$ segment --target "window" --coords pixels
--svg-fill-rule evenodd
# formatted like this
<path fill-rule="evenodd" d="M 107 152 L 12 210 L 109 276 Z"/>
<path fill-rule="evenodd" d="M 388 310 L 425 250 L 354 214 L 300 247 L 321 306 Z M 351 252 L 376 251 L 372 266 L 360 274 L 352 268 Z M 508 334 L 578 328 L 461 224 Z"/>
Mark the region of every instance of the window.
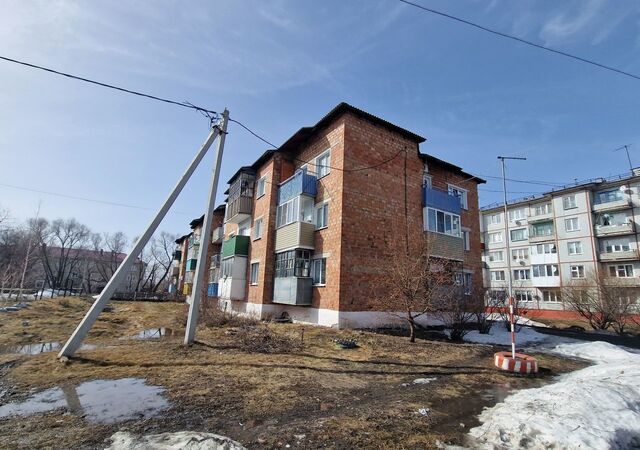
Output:
<path fill-rule="evenodd" d="M 554 277 L 559 276 L 558 267 L 557 265 L 549 264 L 544 265 L 532 265 L 532 273 L 533 277 Z"/>
<path fill-rule="evenodd" d="M 317 258 L 313 260 L 312 271 L 313 285 L 326 285 L 326 258 Z"/>
<path fill-rule="evenodd" d="M 431 208 L 427 208 L 427 229 L 434 232 L 446 234 L 458 237 L 460 237 L 460 217 L 457 215 L 445 212 Z"/>
<path fill-rule="evenodd" d="M 584 266 L 580 265 L 571 265 L 570 268 L 571 278 L 584 278 L 585 276 Z"/>
<path fill-rule="evenodd" d="M 601 251 L 608 253 L 623 252 L 630 251 L 631 247 L 628 238 L 619 238 L 617 239 L 608 239 L 601 242 Z"/>
<path fill-rule="evenodd" d="M 262 237 L 263 219 L 259 218 L 254 221 L 253 234 L 253 239 L 256 240 L 261 238 Z"/>
<path fill-rule="evenodd" d="M 466 272 L 464 274 L 464 294 L 467 295 L 471 295 L 472 293 L 473 288 L 472 277 L 472 273 Z"/>
<path fill-rule="evenodd" d="M 553 254 L 557 253 L 556 245 L 551 243 L 548 243 L 544 244 L 538 244 L 531 247 L 532 254 L 540 255 L 547 254 Z"/>
<path fill-rule="evenodd" d="M 425 170 L 423 173 L 423 187 L 430 188 L 432 188 L 432 176 L 428 174 L 428 173 L 425 168 Z"/>
<path fill-rule="evenodd" d="M 517 249 L 513 249 L 511 250 L 512 260 L 521 260 L 528 259 L 528 249 L 526 248 L 521 248 Z"/>
<path fill-rule="evenodd" d="M 518 290 L 514 291 L 514 298 L 517 303 L 528 302 L 533 302 L 533 296 L 531 292 L 532 291 L 522 290 Z"/>
<path fill-rule="evenodd" d="M 629 278 L 634 276 L 633 264 L 624 264 L 626 265 L 621 265 L 609 266 L 609 274 L 611 277 L 624 278 Z"/>
<path fill-rule="evenodd" d="M 578 219 L 579 218 L 575 217 L 573 218 L 565 219 L 565 229 L 567 232 L 578 231 L 579 229 L 579 224 Z"/>
<path fill-rule="evenodd" d="M 513 270 L 514 280 L 530 280 L 530 270 L 528 269 L 517 269 Z"/>
<path fill-rule="evenodd" d="M 316 157 L 315 161 L 317 176 L 318 179 L 324 177 L 330 173 L 330 150 L 328 150 L 317 157 Z"/>
<path fill-rule="evenodd" d="M 576 196 L 574 195 L 569 195 L 571 196 L 567 196 L 563 197 L 563 207 L 565 210 L 575 208 L 577 207 L 576 202 Z"/>
<path fill-rule="evenodd" d="M 465 251 L 470 251 L 470 231 L 468 230 L 462 230 L 463 246 L 463 247 Z"/>
<path fill-rule="evenodd" d="M 527 229 L 525 228 L 521 228 L 519 229 L 511 230 L 510 233 L 511 241 L 516 242 L 514 241 L 519 241 L 526 240 L 528 237 Z"/>
<path fill-rule="evenodd" d="M 622 200 L 624 199 L 624 193 L 619 189 L 610 190 L 599 192 L 594 195 L 595 199 L 594 203 L 597 204 L 607 203 Z"/>
<path fill-rule="evenodd" d="M 526 212 L 524 208 L 519 208 L 521 209 L 517 209 L 508 211 L 509 220 L 513 222 L 513 221 L 522 220 L 526 218 Z"/>
<path fill-rule="evenodd" d="M 230 258 L 222 260 L 221 265 L 220 274 L 221 278 L 231 277 L 232 275 L 232 271 L 234 260 L 234 258 Z"/>
<path fill-rule="evenodd" d="M 537 216 L 542 215 L 549 214 L 552 212 L 551 203 L 541 203 L 543 204 L 538 204 L 534 206 L 534 214 Z"/>
<path fill-rule="evenodd" d="M 455 196 L 459 198 L 460 200 L 461 207 L 464 209 L 468 209 L 468 199 L 467 197 L 468 191 L 466 190 L 450 184 L 448 186 L 448 191 L 449 195 Z"/>
<path fill-rule="evenodd" d="M 310 277 L 310 252 L 307 250 L 302 250 L 298 249 L 279 253 L 276 254 L 275 273 L 275 277 Z"/>
<path fill-rule="evenodd" d="M 238 235 L 241 236 L 249 236 L 251 231 L 251 220 L 250 218 L 243 221 L 238 224 Z"/>
<path fill-rule="evenodd" d="M 548 222 L 538 223 L 531 225 L 531 234 L 533 237 L 537 237 L 552 236 L 554 233 L 553 220 Z"/>
<path fill-rule="evenodd" d="M 505 272 L 501 270 L 499 271 L 491 271 L 490 274 L 491 281 L 505 281 Z"/>
<path fill-rule="evenodd" d="M 501 290 L 491 290 L 488 292 L 488 296 L 491 302 L 496 305 L 500 304 L 504 304 L 507 298 L 507 294 L 505 291 Z"/>
<path fill-rule="evenodd" d="M 568 252 L 569 255 L 579 255 L 583 253 L 582 246 L 582 242 L 580 241 L 569 241 L 571 242 L 567 242 Z"/>
<path fill-rule="evenodd" d="M 490 224 L 500 224 L 501 222 L 501 214 L 499 213 L 495 213 L 487 216 L 487 223 Z"/>
<path fill-rule="evenodd" d="M 631 222 L 627 214 L 623 212 L 617 213 L 609 213 L 599 214 L 596 218 L 596 224 L 599 226 L 618 226 L 625 225 Z"/>
<path fill-rule="evenodd" d="M 542 300 L 546 302 L 557 303 L 561 302 L 561 294 L 559 291 L 545 290 L 546 291 L 542 291 Z"/>
<path fill-rule="evenodd" d="M 492 251 L 494 252 L 489 252 L 488 257 L 490 262 L 500 262 L 504 260 L 503 255 L 503 251 Z"/>
<path fill-rule="evenodd" d="M 258 281 L 259 265 L 259 263 L 255 262 L 257 263 L 252 263 L 250 267 L 250 284 L 253 285 L 257 285 Z"/>
<path fill-rule="evenodd" d="M 499 243 L 503 242 L 503 233 L 501 232 L 498 232 L 494 233 L 489 233 L 489 242 L 492 243 Z"/>
<path fill-rule="evenodd" d="M 316 229 L 324 228 L 328 226 L 328 221 L 329 203 L 323 203 L 316 206 L 315 209 L 315 225 Z"/>
<path fill-rule="evenodd" d="M 277 207 L 276 218 L 276 228 L 283 226 L 298 220 L 299 210 L 299 197 L 294 197 L 294 198 L 282 204 Z"/>
<path fill-rule="evenodd" d="M 261 178 L 257 181 L 256 188 L 256 198 L 260 198 L 261 197 L 265 194 L 266 188 L 266 176 Z"/>

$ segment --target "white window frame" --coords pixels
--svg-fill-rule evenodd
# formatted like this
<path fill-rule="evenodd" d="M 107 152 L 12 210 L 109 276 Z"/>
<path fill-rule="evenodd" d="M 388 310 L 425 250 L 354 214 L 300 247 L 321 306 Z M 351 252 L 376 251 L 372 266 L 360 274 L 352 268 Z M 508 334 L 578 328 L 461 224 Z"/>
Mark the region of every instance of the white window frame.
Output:
<path fill-rule="evenodd" d="M 540 203 L 536 205 L 533 206 L 534 215 L 537 216 L 549 214 L 552 212 L 552 207 L 550 202 L 545 202 L 547 203 Z"/>
<path fill-rule="evenodd" d="M 524 227 L 525 228 L 519 228 L 510 230 L 509 233 L 509 237 L 512 243 L 513 242 L 519 242 L 528 240 L 528 228 Z M 522 231 L 524 236 L 520 239 L 514 239 L 513 237 L 513 233 L 515 232 L 519 232 Z"/>
<path fill-rule="evenodd" d="M 460 204 L 463 209 L 468 210 L 468 190 L 452 184 L 448 184 L 448 191 L 449 195 L 456 196 L 460 199 Z"/>
<path fill-rule="evenodd" d="M 567 232 L 571 232 L 580 231 L 580 222 L 578 217 L 573 217 L 569 218 L 565 218 L 565 231 Z M 575 221 L 576 227 L 576 228 L 571 227 L 570 229 L 569 224 L 573 224 Z"/>
<path fill-rule="evenodd" d="M 487 215 L 487 224 L 492 225 L 501 223 L 501 213 L 495 213 Z"/>
<path fill-rule="evenodd" d="M 257 180 L 256 185 L 256 199 L 260 198 L 265 195 L 266 191 L 266 180 L 267 176 L 266 175 Z"/>
<path fill-rule="evenodd" d="M 461 237 L 461 220 L 459 215 L 437 209 L 428 206 L 425 210 L 426 217 L 425 218 L 425 226 L 428 231 L 440 234 L 443 234 L 456 237 Z M 442 213 L 444 222 L 444 231 L 437 231 L 438 224 L 438 220 L 437 219 L 438 213 Z M 430 211 L 434 211 L 435 217 L 435 223 L 436 229 L 431 229 L 430 225 L 429 216 Z M 446 232 L 446 222 L 447 216 L 450 216 L 451 232 Z M 457 218 L 457 227 L 454 226 Z"/>
<path fill-rule="evenodd" d="M 292 223 L 298 221 L 300 216 L 300 196 L 297 196 L 277 206 L 276 215 L 276 228 L 282 227 Z"/>
<path fill-rule="evenodd" d="M 494 271 L 490 271 L 490 277 L 491 281 L 505 281 L 506 279 L 504 270 L 496 270 Z"/>
<path fill-rule="evenodd" d="M 428 174 L 429 173 L 425 171 L 424 173 L 423 171 L 423 187 L 425 187 L 431 189 L 433 184 L 432 185 L 433 178 L 432 180 L 432 175 Z"/>
<path fill-rule="evenodd" d="M 488 252 L 488 260 L 491 262 L 503 262 L 504 260 L 504 253 L 501 249 L 496 251 L 492 251 Z"/>
<path fill-rule="evenodd" d="M 609 265 L 609 276 L 617 278 L 631 278 L 635 277 L 635 274 L 633 264 L 620 264 L 616 265 Z"/>
<path fill-rule="evenodd" d="M 528 248 L 514 248 L 516 249 L 511 249 L 511 256 L 512 260 L 527 260 L 529 255 Z"/>
<path fill-rule="evenodd" d="M 563 209 L 565 210 L 577 208 L 576 196 L 577 195 L 574 194 L 570 195 L 564 196 L 562 200 L 563 204 Z"/>
<path fill-rule="evenodd" d="M 495 232 L 489 233 L 489 243 L 504 243 L 503 232 L 501 231 L 497 232 Z"/>
<path fill-rule="evenodd" d="M 509 221 L 513 222 L 526 219 L 526 208 L 518 208 L 516 209 L 512 209 L 508 211 Z"/>
<path fill-rule="evenodd" d="M 260 217 L 254 220 L 253 230 L 252 237 L 254 241 L 262 238 L 263 230 L 263 219 L 264 218 Z"/>
<path fill-rule="evenodd" d="M 314 161 L 315 165 L 315 169 L 317 179 L 320 179 L 326 176 L 331 172 L 330 168 L 331 164 L 331 149 L 328 149 L 315 157 Z M 320 164 L 320 160 L 323 158 L 327 158 L 327 162 L 323 164 Z"/>
<path fill-rule="evenodd" d="M 559 291 L 553 290 L 542 290 L 542 301 L 550 303 L 561 303 L 561 294 Z"/>
<path fill-rule="evenodd" d="M 314 206 L 314 218 L 315 230 L 319 230 L 327 228 L 329 223 L 329 202 L 325 202 L 319 203 Z M 323 209 L 326 209 L 326 215 L 324 213 L 322 216 L 325 223 L 319 226 L 319 215 Z M 325 215 L 327 219 L 324 219 Z"/>
<path fill-rule="evenodd" d="M 514 300 L 518 303 L 529 303 L 533 302 L 533 295 L 531 291 L 529 290 L 515 290 L 514 293 Z"/>
<path fill-rule="evenodd" d="M 567 243 L 567 247 L 568 255 L 582 255 L 583 253 L 582 241 L 568 241 Z"/>
<path fill-rule="evenodd" d="M 519 281 L 531 280 L 531 270 L 529 269 L 513 269 L 513 279 Z"/>
<path fill-rule="evenodd" d="M 585 278 L 585 269 L 583 265 L 571 265 L 570 268 L 570 277 L 573 279 L 581 279 Z"/>
<path fill-rule="evenodd" d="M 313 286 L 326 286 L 327 270 L 327 256 L 314 256 L 311 262 L 311 275 L 313 282 Z M 320 273 L 320 281 L 316 282 L 316 271 L 319 265 Z"/>
<path fill-rule="evenodd" d="M 532 277 L 536 278 L 545 277 L 555 277 L 559 276 L 558 265 L 554 264 L 537 264 L 532 266 Z"/>
<path fill-rule="evenodd" d="M 258 284 L 259 276 L 259 262 L 252 262 L 250 265 L 250 285 L 256 285 Z"/>
<path fill-rule="evenodd" d="M 470 243 L 471 231 L 468 229 L 462 229 L 461 231 L 461 235 L 463 239 L 463 247 L 464 251 L 470 251 L 471 249 L 471 241 Z"/>
<path fill-rule="evenodd" d="M 551 243 L 546 243 L 542 244 L 536 244 L 531 246 L 531 253 L 536 255 L 553 254 L 557 254 L 557 249 L 555 244 Z M 542 252 L 537 251 L 540 247 L 542 250 Z"/>

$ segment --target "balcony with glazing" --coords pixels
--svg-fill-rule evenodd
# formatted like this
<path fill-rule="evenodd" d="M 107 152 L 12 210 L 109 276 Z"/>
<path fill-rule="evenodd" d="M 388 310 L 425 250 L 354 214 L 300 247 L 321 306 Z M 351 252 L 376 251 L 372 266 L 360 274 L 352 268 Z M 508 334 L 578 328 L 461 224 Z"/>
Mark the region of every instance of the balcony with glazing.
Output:
<path fill-rule="evenodd" d="M 554 221 L 548 219 L 543 221 L 538 221 L 530 225 L 529 230 L 529 242 L 534 243 L 549 241 L 555 240 Z"/>
<path fill-rule="evenodd" d="M 626 194 L 624 190 L 624 186 L 621 186 L 620 188 L 594 193 L 594 198 L 593 211 L 598 212 L 618 210 L 627 209 L 631 207 L 632 205 L 629 195 Z"/>
<path fill-rule="evenodd" d="M 247 171 L 240 172 L 231 180 L 228 192 L 225 221 L 232 223 L 239 223 L 251 217 L 253 206 L 253 201 L 255 181 L 255 173 Z"/>
<path fill-rule="evenodd" d="M 308 174 L 304 169 L 298 171 L 291 177 L 280 184 L 278 191 L 276 222 L 275 252 L 282 251 L 288 249 L 301 248 L 314 249 L 314 234 L 315 229 L 314 218 L 314 200 L 317 193 L 316 176 Z"/>
<path fill-rule="evenodd" d="M 214 244 L 218 244 L 222 242 L 224 237 L 224 231 L 222 226 L 215 228 L 212 233 L 212 243 Z"/>

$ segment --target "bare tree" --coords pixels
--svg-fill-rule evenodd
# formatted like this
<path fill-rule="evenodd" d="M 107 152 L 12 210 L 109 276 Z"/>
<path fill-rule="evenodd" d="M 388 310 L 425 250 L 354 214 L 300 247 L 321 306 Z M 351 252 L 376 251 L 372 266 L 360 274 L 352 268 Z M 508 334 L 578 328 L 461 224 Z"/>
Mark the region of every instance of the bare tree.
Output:
<path fill-rule="evenodd" d="M 175 247 L 175 241 L 179 236 L 164 231 L 157 237 L 152 238 L 151 245 L 151 255 L 155 264 L 156 264 L 158 273 L 157 278 L 151 289 L 152 292 L 158 292 L 167 277 L 172 266 L 173 258 L 173 254 Z"/>
<path fill-rule="evenodd" d="M 635 321 L 635 316 L 640 312 L 637 301 L 639 290 L 623 278 L 608 276 L 591 271 L 582 279 L 576 279 L 563 289 L 562 296 L 565 303 L 582 317 L 587 320 L 592 328 L 596 330 L 606 330 L 612 327 L 618 334 L 623 334 L 627 326 Z"/>
<path fill-rule="evenodd" d="M 436 257 L 432 255 L 432 243 L 429 235 L 425 234 L 423 239 L 415 249 L 404 249 L 393 252 L 390 256 L 389 264 L 379 280 L 374 296 L 389 312 L 393 316 L 406 322 L 408 326 L 410 342 L 415 342 L 415 333 L 418 319 L 434 311 L 451 294 L 454 283 L 454 271 L 460 266 L 459 262 Z"/>
<path fill-rule="evenodd" d="M 127 239 L 123 232 L 118 231 L 114 233 L 93 234 L 91 238 L 93 248 L 95 256 L 95 269 L 98 273 L 100 282 L 106 284 L 114 274 L 122 260 L 127 244 Z"/>

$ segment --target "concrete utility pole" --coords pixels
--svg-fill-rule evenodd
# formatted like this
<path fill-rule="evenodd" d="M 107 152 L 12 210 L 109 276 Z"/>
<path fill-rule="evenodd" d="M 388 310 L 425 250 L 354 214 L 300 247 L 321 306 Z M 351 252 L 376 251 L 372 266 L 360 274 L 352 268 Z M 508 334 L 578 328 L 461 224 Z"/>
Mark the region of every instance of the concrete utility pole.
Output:
<path fill-rule="evenodd" d="M 507 265 L 508 294 L 509 298 L 509 315 L 511 334 L 512 358 L 515 358 L 515 325 L 514 321 L 513 288 L 512 277 L 511 260 L 509 238 L 510 240 L 508 225 L 507 193 L 506 184 L 506 179 L 505 160 L 527 160 L 523 157 L 514 157 L 498 156 L 498 158 L 501 162 L 503 183 L 505 234 Z"/>
<path fill-rule="evenodd" d="M 220 170 L 228 121 L 228 111 L 225 109 L 222 116 L 222 121 L 220 127 L 220 137 L 214 158 L 214 164 L 209 193 L 208 202 L 200 237 L 200 243 L 197 261 L 195 271 L 195 278 L 192 290 L 191 300 L 184 341 L 185 345 L 189 345 L 193 343 L 195 338 L 195 333 L 198 319 L 200 298 L 204 285 L 206 284 L 205 279 L 206 260 L 208 252 L 209 244 L 212 238 L 212 220 L 215 207 L 215 203 Z"/>
<path fill-rule="evenodd" d="M 59 359 L 64 356 L 71 357 L 80 346 L 83 340 L 116 290 L 127 277 L 134 263 L 147 243 L 186 184 L 216 138 L 221 134 L 219 124 L 211 127 L 210 133 L 198 152 L 161 207 L 144 232 L 135 244 L 131 251 L 122 262 L 99 296 L 75 330 L 58 355 Z M 225 117 L 228 117 L 228 111 L 225 109 Z"/>

